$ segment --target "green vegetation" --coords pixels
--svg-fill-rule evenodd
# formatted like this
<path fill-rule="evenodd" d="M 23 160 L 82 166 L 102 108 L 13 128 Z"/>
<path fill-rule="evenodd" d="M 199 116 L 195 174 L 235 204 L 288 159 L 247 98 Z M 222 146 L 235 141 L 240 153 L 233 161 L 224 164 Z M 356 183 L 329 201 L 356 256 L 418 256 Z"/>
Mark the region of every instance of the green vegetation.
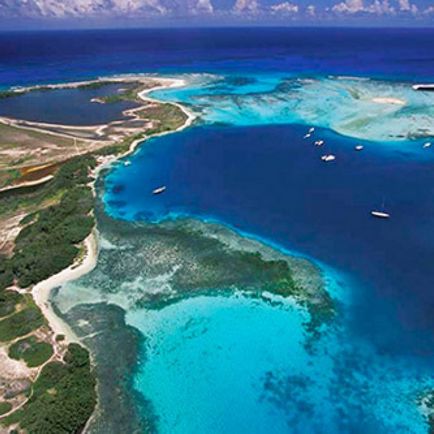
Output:
<path fill-rule="evenodd" d="M 36 213 L 31 213 L 27 215 L 20 221 L 20 225 L 22 225 L 23 226 L 31 223 L 34 222 L 37 217 L 37 213 L 35 212 Z"/>
<path fill-rule="evenodd" d="M 94 224 L 94 220 L 89 214 L 93 204 L 93 197 L 89 187 L 75 187 L 71 190 L 66 192 L 58 205 L 52 206 L 39 212 L 37 220 L 23 229 L 17 237 L 15 251 L 12 261 L 14 274 L 17 278 L 21 287 L 25 287 L 43 280 L 72 264 L 79 250 L 75 245 L 88 236 Z"/>
<path fill-rule="evenodd" d="M 0 290 L 0 318 L 5 317 L 13 313 L 14 313 L 17 304 L 24 302 L 24 296 L 15 291 L 11 290 Z"/>
<path fill-rule="evenodd" d="M 117 83 L 116 81 L 102 80 L 97 80 L 99 81 L 95 81 L 87 83 L 82 84 L 78 86 L 77 85 L 77 89 L 94 89 L 96 90 L 104 87 L 108 85 Z"/>
<path fill-rule="evenodd" d="M 9 412 L 12 408 L 12 405 L 8 402 L 2 401 L 4 402 L 0 402 L 0 415 L 2 415 Z"/>
<path fill-rule="evenodd" d="M 19 209 L 37 207 L 48 201 L 58 201 L 68 188 L 70 189 L 77 185 L 82 185 L 87 184 L 90 180 L 88 175 L 89 169 L 95 167 L 96 162 L 94 158 L 89 156 L 80 156 L 72 159 L 63 164 L 56 173 L 54 179 L 47 184 L 27 190 L 16 190 L 8 194 L 0 194 L 0 216 L 12 214 L 16 213 Z"/>
<path fill-rule="evenodd" d="M 4 99 L 14 97 L 23 94 L 23 92 L 19 92 L 10 90 L 3 90 L 5 91 L 0 91 L 0 99 Z"/>
<path fill-rule="evenodd" d="M 148 135 L 171 131 L 175 130 L 183 125 L 187 119 L 187 115 L 176 105 L 169 103 L 159 103 L 144 109 L 138 113 L 141 118 L 148 119 L 155 123 L 155 127 L 148 131 L 147 132 Z"/>
<path fill-rule="evenodd" d="M 128 151 L 133 142 L 144 138 L 144 134 L 143 133 L 139 133 L 134 135 L 133 135 L 126 138 L 120 143 L 119 144 L 106 147 L 97 151 L 97 154 L 102 156 L 109 155 L 117 155 L 122 154 Z"/>
<path fill-rule="evenodd" d="M 21 173 L 20 170 L 16 169 L 7 169 L 5 170 L 0 170 L 0 188 L 3 188 L 8 187 L 21 177 Z"/>
<path fill-rule="evenodd" d="M 9 259 L 1 255 L 0 256 L 0 291 L 1 291 L 13 284 L 13 274 L 11 264 Z M 0 317 L 1 315 L 2 307 L 0 304 Z"/>
<path fill-rule="evenodd" d="M 123 101 L 139 102 L 138 95 L 141 91 L 147 88 L 143 83 L 137 82 L 133 82 L 131 83 L 124 83 L 125 88 L 120 90 L 118 93 L 106 96 L 100 98 L 103 102 L 108 104 L 115 103 Z"/>
<path fill-rule="evenodd" d="M 20 310 L 0 321 L 0 342 L 7 342 L 22 336 L 26 335 L 35 330 L 44 324 L 45 320 L 39 308 L 35 304 L 31 296 L 29 295 L 23 297 L 24 305 Z"/>
<path fill-rule="evenodd" d="M 16 245 L 13 257 L 7 260 L 3 258 L 0 262 L 0 289 L 9 286 L 13 277 L 17 279 L 19 286 L 25 287 L 43 280 L 71 265 L 80 251 L 76 245 L 89 235 L 94 225 L 94 219 L 90 214 L 93 208 L 94 199 L 91 189 L 86 185 L 90 180 L 88 173 L 90 168 L 94 167 L 96 161 L 91 157 L 78 157 L 69 161 L 59 169 L 52 182 L 33 193 L 21 196 L 19 194 L 0 199 L 0 215 L 2 209 L 10 209 L 24 207 L 32 202 L 40 203 L 51 200 L 56 203 L 23 219 L 22 223 L 28 224 L 21 231 L 16 239 Z"/>
<path fill-rule="evenodd" d="M 41 342 L 37 340 L 34 336 L 30 336 L 30 337 L 20 340 L 10 346 L 9 351 L 9 357 L 18 360 L 23 359 L 28 367 L 36 367 L 41 365 L 47 361 L 53 354 L 53 350 L 50 344 L 46 342 Z"/>
<path fill-rule="evenodd" d="M 77 344 L 70 344 L 63 363 L 59 362 L 50 362 L 43 368 L 39 377 L 33 385 L 29 401 L 20 409 L 4 420 L 2 424 L 9 425 L 18 423 L 21 428 L 32 434 L 63 434 L 80 433 L 93 411 L 96 404 L 95 378 L 91 368 L 88 351 Z"/>

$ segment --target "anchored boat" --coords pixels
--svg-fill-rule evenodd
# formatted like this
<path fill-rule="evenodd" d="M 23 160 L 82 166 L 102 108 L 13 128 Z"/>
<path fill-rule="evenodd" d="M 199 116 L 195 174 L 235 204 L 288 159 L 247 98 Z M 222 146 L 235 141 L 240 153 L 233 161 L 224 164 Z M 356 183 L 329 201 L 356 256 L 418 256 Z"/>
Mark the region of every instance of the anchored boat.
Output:
<path fill-rule="evenodd" d="M 157 188 L 152 191 L 152 194 L 157 195 L 163 193 L 166 189 L 168 187 L 164 186 L 162 186 Z"/>
<path fill-rule="evenodd" d="M 335 160 L 336 158 L 336 156 L 332 154 L 326 154 L 321 157 L 321 160 L 325 162 L 330 162 Z"/>
<path fill-rule="evenodd" d="M 382 211 L 377 211 L 373 210 L 375 211 L 371 211 L 371 215 L 374 217 L 379 218 L 386 219 L 390 218 L 390 214 Z"/>

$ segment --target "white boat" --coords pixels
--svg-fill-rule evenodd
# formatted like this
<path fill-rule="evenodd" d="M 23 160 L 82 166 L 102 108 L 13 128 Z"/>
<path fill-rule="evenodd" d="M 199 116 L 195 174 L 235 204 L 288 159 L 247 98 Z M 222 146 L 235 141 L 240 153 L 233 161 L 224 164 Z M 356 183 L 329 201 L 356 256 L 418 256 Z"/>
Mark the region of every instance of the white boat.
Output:
<path fill-rule="evenodd" d="M 425 144 L 424 142 L 423 148 L 425 149 L 431 147 L 432 143 L 430 142 L 426 142 Z"/>
<path fill-rule="evenodd" d="M 317 146 L 322 146 L 324 144 L 324 140 L 318 140 L 314 142 L 314 145 Z"/>
<path fill-rule="evenodd" d="M 168 187 L 164 186 L 162 186 L 157 188 L 152 191 L 152 194 L 157 195 L 163 193 L 166 189 Z"/>
<path fill-rule="evenodd" d="M 364 149 L 364 146 L 362 145 L 357 145 L 356 147 L 355 145 L 355 150 L 358 151 L 360 151 Z"/>
<path fill-rule="evenodd" d="M 308 132 L 308 133 L 312 134 L 315 130 L 315 128 L 313 127 L 311 127 Z"/>
<path fill-rule="evenodd" d="M 311 137 L 311 133 L 306 133 L 308 134 L 305 134 L 303 138 L 305 139 Z"/>
<path fill-rule="evenodd" d="M 131 161 L 127 160 L 129 161 L 125 161 L 124 165 L 127 166 L 131 165 Z"/>
<path fill-rule="evenodd" d="M 336 158 L 336 156 L 332 154 L 327 154 L 322 156 L 321 155 L 321 160 L 325 162 L 330 162 L 335 160 Z"/>
<path fill-rule="evenodd" d="M 382 211 L 378 211 L 374 210 L 375 211 L 371 211 L 371 215 L 374 217 L 379 218 L 386 219 L 390 218 L 390 214 Z"/>
<path fill-rule="evenodd" d="M 434 84 L 416 84 L 412 86 L 413 90 L 420 91 L 434 91 Z"/>

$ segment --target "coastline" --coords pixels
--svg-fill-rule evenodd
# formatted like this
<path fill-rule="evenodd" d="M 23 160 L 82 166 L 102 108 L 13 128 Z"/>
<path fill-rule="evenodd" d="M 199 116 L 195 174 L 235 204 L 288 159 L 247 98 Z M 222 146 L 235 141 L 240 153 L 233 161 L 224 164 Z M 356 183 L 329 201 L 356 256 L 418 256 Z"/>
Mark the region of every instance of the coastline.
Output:
<path fill-rule="evenodd" d="M 69 325 L 61 318 L 54 311 L 49 300 L 52 290 L 72 280 L 77 279 L 91 271 L 96 265 L 98 257 L 98 243 L 97 228 L 95 227 L 92 232 L 85 240 L 83 244 L 85 251 L 83 257 L 79 259 L 77 263 L 73 264 L 59 273 L 43 281 L 36 284 L 31 291 L 34 300 L 47 320 L 54 333 L 64 335 L 69 343 L 81 341 Z M 132 142 L 127 151 L 121 154 L 107 157 L 102 157 L 97 160 L 97 167 L 93 170 L 94 179 L 91 184 L 91 187 L 94 195 L 96 194 L 94 186 L 99 174 L 102 169 L 109 167 L 112 163 L 133 153 L 140 144 L 151 138 L 180 131 L 192 125 L 197 116 L 179 103 L 169 103 L 177 106 L 186 116 L 187 118 L 184 124 L 174 130 L 151 134 L 144 133 L 143 137 L 137 139 Z M 149 93 L 156 90 L 184 86 L 187 82 L 182 79 L 178 79 L 150 77 L 159 83 L 164 83 L 144 90 L 138 93 L 138 97 L 145 102 L 161 102 L 156 99 L 149 97 Z M 66 85 L 53 85 L 48 88 L 52 89 L 67 87 L 72 88 L 113 78 L 107 77 L 99 78 L 101 79 L 84 82 L 71 83 Z M 129 76 L 124 79 L 127 81 L 133 81 L 138 76 Z M 26 90 L 37 89 L 42 88 L 40 86 L 26 88 Z M 143 108 L 143 105 L 139 107 L 131 110 L 129 112 L 137 111 Z M 116 77 L 112 79 L 118 81 L 123 81 L 122 77 Z"/>
<path fill-rule="evenodd" d="M 50 298 L 51 291 L 55 288 L 69 281 L 76 279 L 89 272 L 95 267 L 98 256 L 98 244 L 97 240 L 96 229 L 94 229 L 92 233 L 87 237 L 83 243 L 85 249 L 85 253 L 79 264 L 74 264 L 49 278 L 35 285 L 31 292 L 35 302 L 41 310 L 44 316 L 48 321 L 51 328 L 55 334 L 63 334 L 66 338 L 68 342 L 79 342 L 78 338 L 69 325 L 58 316 L 51 307 Z"/>

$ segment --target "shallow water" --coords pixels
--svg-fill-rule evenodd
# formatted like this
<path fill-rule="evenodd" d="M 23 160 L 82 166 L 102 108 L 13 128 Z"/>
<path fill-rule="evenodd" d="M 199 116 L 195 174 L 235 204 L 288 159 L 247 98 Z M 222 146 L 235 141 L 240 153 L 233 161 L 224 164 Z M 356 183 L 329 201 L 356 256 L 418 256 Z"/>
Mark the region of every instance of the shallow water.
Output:
<path fill-rule="evenodd" d="M 308 360 L 316 368 L 311 371 L 304 365 L 302 386 L 294 392 L 293 365 L 280 353 L 288 369 L 276 369 L 281 377 L 290 376 L 290 380 L 275 380 L 278 384 L 266 404 L 257 402 L 261 381 L 256 371 L 253 389 L 239 400 L 256 402 L 262 410 L 241 409 L 234 414 L 225 412 L 226 400 L 214 402 L 211 391 L 205 400 L 202 392 L 211 386 L 210 379 L 196 376 L 196 369 L 185 371 L 193 359 L 212 372 L 212 355 L 218 357 L 219 351 L 208 347 L 208 339 L 229 353 L 228 335 L 240 333 L 239 346 L 247 345 L 236 360 L 231 358 L 215 372 L 217 383 L 232 377 L 231 387 L 247 390 L 244 382 L 252 377 L 239 374 L 236 380 L 231 375 L 234 368 L 245 364 L 245 355 L 259 348 L 266 361 L 278 356 L 271 349 L 280 346 L 292 351 L 302 351 L 300 343 L 274 328 L 280 316 L 258 303 L 253 314 L 244 318 L 240 305 L 233 311 L 227 299 L 214 299 L 205 303 L 220 306 L 203 321 L 210 322 L 228 309 L 232 313 L 217 322 L 215 335 L 205 327 L 204 337 L 187 345 L 188 323 L 201 323 L 204 315 L 188 304 L 153 313 L 141 311 L 127 315 L 127 320 L 142 331 L 150 342 L 143 351 L 147 361 L 135 379 L 137 389 L 153 402 L 162 432 L 215 432 L 202 417 L 214 409 L 228 432 L 235 432 L 245 417 L 258 428 L 274 423 L 277 432 L 330 432 L 426 432 L 425 420 L 417 410 L 418 399 L 430 384 L 433 340 L 430 312 L 432 297 L 426 290 L 434 280 L 428 264 L 434 241 L 426 230 L 432 223 L 433 176 L 431 169 L 433 154 L 422 149 L 419 142 L 387 143 L 364 142 L 365 148 L 360 154 L 354 151 L 355 140 L 321 129 L 315 133 L 326 140 L 325 149 L 316 148 L 302 138 L 307 128 L 296 126 L 221 127 L 198 127 L 185 132 L 151 141 L 143 146 L 127 167 L 120 163 L 108 176 L 105 200 L 109 214 L 128 220 L 157 220 L 169 216 L 191 215 L 227 222 L 239 229 L 269 240 L 287 249 L 299 252 L 349 274 L 349 281 L 334 271 L 334 278 L 341 286 L 335 296 L 343 295 L 346 302 L 338 332 L 317 343 L 322 349 Z M 188 407 L 173 406 L 180 392 L 177 387 L 187 389 L 194 405 L 197 393 L 199 409 L 191 415 Z M 276 343 L 269 348 L 267 339 L 247 339 L 243 331 L 246 327 L 253 335 L 259 327 L 266 328 L 268 336 L 276 336 Z M 369 210 L 381 207 L 384 199 L 392 218 L 386 222 L 370 218 Z M 157 387 L 166 376 L 182 377 L 182 386 L 174 383 L 175 392 Z M 326 148 L 338 155 L 335 163 L 326 166 L 320 159 Z M 157 198 L 150 193 L 153 187 L 166 184 L 167 192 Z M 285 409 L 283 415 L 267 409 L 271 402 L 274 407 Z M 259 358 L 258 362 L 274 373 L 274 366 Z M 172 329 L 165 330 L 172 321 L 180 327 Z M 331 279 L 329 270 L 324 270 L 325 280 Z M 398 416 L 395 409 L 399 402 L 402 407 Z M 291 420 L 303 421 L 298 428 Z M 263 314 L 270 315 L 267 320 L 259 320 Z M 420 222 L 416 227 L 411 223 L 415 218 Z M 297 399 L 296 408 L 288 404 Z M 291 325 L 287 333 L 298 329 Z"/>
<path fill-rule="evenodd" d="M 414 371 L 412 364 L 371 353 L 370 347 L 334 332 L 317 342 L 313 351 L 306 350 L 306 334 L 303 324 L 303 313 L 292 306 L 273 307 L 261 302 L 234 296 L 229 298 L 219 297 L 202 297 L 189 299 L 158 311 L 143 311 L 129 312 L 127 322 L 139 329 L 146 338 L 145 349 L 146 358 L 135 378 L 135 389 L 152 400 L 161 433 L 221 432 L 326 433 L 346 432 L 357 433 L 401 432 L 424 433 L 427 429 L 416 406 L 420 387 L 430 385 L 426 378 L 427 371 Z"/>
<path fill-rule="evenodd" d="M 83 329 L 85 343 L 95 339 L 99 360 L 113 361 L 121 350 L 129 359 L 122 367 L 107 365 L 99 381 L 120 377 L 121 383 L 107 381 L 104 395 L 108 425 L 97 423 L 92 432 L 120 432 L 127 418 L 153 420 L 161 433 L 225 432 L 328 433 L 424 433 L 429 428 L 417 405 L 424 392 L 433 387 L 433 288 L 432 257 L 434 251 L 432 150 L 421 148 L 432 132 L 432 96 L 413 92 L 407 82 L 433 81 L 432 30 L 288 29 L 230 29 L 218 30 L 181 29 L 56 33 L 56 45 L 52 44 L 53 33 L 0 34 L 1 86 L 71 80 L 124 72 L 209 72 L 226 79 L 189 75 L 190 87 L 155 95 L 190 103 L 206 125 L 146 143 L 127 166 L 117 165 L 107 180 L 106 208 L 113 216 L 131 221 L 185 215 L 218 221 L 271 243 L 278 250 L 299 253 L 320 263 L 328 290 L 342 302 L 336 319 L 314 343 L 301 322 L 307 313 L 291 306 L 232 296 L 200 296 L 163 307 L 138 308 L 137 298 L 163 290 L 172 291 L 166 274 L 147 279 L 120 260 L 104 265 L 105 251 L 94 273 L 60 288 L 53 300 L 73 325 Z M 136 353 L 123 336 L 122 309 L 116 309 L 116 321 L 104 311 L 114 304 L 124 308 L 127 321 L 138 329 L 134 343 L 142 337 L 138 365 L 133 369 Z M 131 249 L 122 232 L 117 242 L 104 240 L 103 249 L 119 249 L 119 258 L 148 266 L 149 256 Z M 327 144 L 322 150 L 302 138 L 311 123 Z M 53 122 L 72 115 L 67 98 L 60 97 Z M 393 216 L 388 222 L 371 219 L 368 212 L 383 205 Z M 336 163 L 324 165 L 318 157 L 329 151 L 337 155 Z M 150 194 L 153 187 L 167 184 L 167 192 L 157 198 Z M 403 99 L 407 105 L 372 101 L 378 97 Z M 84 99 L 88 120 L 98 108 Z M 128 401 L 117 401 L 123 386 L 131 396 Z M 352 149 L 360 142 L 366 146 L 360 154 Z M 379 79 L 366 81 L 336 75 Z M 112 337 L 124 345 L 103 342 Z M 166 264 L 165 255 L 151 260 Z"/>
<path fill-rule="evenodd" d="M 434 93 L 415 91 L 408 82 L 363 79 L 354 77 L 330 76 L 326 77 L 310 76 L 306 77 L 275 73 L 271 74 L 241 75 L 225 77 L 219 76 L 202 76 L 190 77 L 191 83 L 187 88 L 183 89 L 157 91 L 153 94 L 158 98 L 178 101 L 190 104 L 201 113 L 201 117 L 208 123 L 223 123 L 240 126 L 250 126 L 268 124 L 287 124 L 302 123 L 330 129 L 343 135 L 363 139 L 385 142 L 434 137 L 434 128 L 432 122 L 434 115 Z"/>

